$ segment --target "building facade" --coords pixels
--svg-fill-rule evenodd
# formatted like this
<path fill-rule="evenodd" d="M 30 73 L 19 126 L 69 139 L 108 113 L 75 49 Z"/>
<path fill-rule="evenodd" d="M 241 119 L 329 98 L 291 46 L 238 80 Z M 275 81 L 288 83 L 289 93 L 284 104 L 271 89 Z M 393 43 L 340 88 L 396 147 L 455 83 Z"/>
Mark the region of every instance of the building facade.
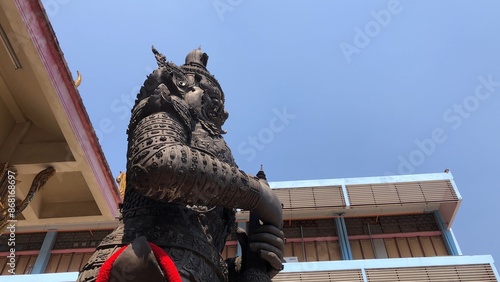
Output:
<path fill-rule="evenodd" d="M 304 181 L 272 183 L 285 205 L 285 216 L 288 220 L 285 225 L 285 235 L 287 239 L 285 255 L 290 262 L 286 264 L 285 269 L 272 281 L 498 281 L 498 276 L 491 256 L 463 256 L 453 234 L 451 227 L 461 202 L 461 197 L 450 173 L 430 174 Z"/>

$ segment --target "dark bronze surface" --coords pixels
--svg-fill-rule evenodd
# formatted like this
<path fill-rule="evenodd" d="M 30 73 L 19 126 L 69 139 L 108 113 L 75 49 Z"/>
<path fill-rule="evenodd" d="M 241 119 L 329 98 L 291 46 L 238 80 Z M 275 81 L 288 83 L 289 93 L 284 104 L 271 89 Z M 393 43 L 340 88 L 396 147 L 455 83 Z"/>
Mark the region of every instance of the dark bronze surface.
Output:
<path fill-rule="evenodd" d="M 180 67 L 166 60 L 164 56 L 152 48 L 159 66 L 146 80 L 137 97 L 128 130 L 128 141 L 126 186 L 121 219 L 119 227 L 103 240 L 92 257 L 80 272 L 79 281 L 94 281 L 103 262 L 118 249 L 142 237 L 164 249 L 175 263 L 184 281 L 228 281 L 228 276 L 233 281 L 270 281 L 269 275 L 275 275 L 281 266 L 283 246 L 281 203 L 269 187 L 264 177 L 251 176 L 238 169 L 231 152 L 224 140 L 222 126 L 229 115 L 224 109 L 224 94 L 218 82 L 206 69 L 208 57 L 202 50 L 196 49 L 187 55 L 185 64 Z M 256 230 L 263 226 L 270 230 L 253 237 L 251 227 L 244 247 L 245 253 L 253 253 L 252 261 L 260 261 L 255 268 L 244 261 L 238 267 L 228 266 L 220 254 L 224 247 L 226 239 L 235 224 L 235 208 L 249 209 L 257 220 Z M 123 273 L 127 268 L 122 268 L 116 279 L 124 281 L 137 279 L 140 273 Z M 127 256 L 131 256 L 133 252 L 124 252 L 120 257 L 122 265 Z M 250 251 L 252 238 L 260 238 L 252 246 Z M 258 224 L 260 219 L 265 225 Z"/>

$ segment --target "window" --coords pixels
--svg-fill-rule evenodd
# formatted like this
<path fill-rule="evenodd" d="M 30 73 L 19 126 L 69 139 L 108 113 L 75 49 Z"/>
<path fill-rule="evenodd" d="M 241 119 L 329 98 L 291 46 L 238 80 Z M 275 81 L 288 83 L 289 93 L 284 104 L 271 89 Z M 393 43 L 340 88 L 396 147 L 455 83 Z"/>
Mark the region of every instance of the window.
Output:
<path fill-rule="evenodd" d="M 285 221 L 283 230 L 286 238 L 285 251 L 284 256 L 289 260 L 295 260 L 299 262 L 314 261 L 322 261 L 339 260 L 341 259 L 336 227 L 333 219 L 317 219 L 313 220 L 293 220 Z"/>
<path fill-rule="evenodd" d="M 391 216 L 345 218 L 345 222 L 349 239 L 353 259 L 393 258 L 443 256 L 449 255 L 446 249 L 442 236 L 435 218 L 431 212 L 424 214 L 419 214 Z"/>

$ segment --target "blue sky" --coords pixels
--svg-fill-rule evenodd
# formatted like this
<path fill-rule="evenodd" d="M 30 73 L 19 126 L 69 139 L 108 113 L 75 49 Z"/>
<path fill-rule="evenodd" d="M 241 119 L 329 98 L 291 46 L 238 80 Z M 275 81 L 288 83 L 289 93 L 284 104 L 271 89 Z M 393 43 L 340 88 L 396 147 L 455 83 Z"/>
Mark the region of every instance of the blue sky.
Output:
<path fill-rule="evenodd" d="M 500 260 L 500 246 L 497 242 L 500 189 L 499 171 L 500 149 L 500 22 L 498 1 L 412 1 L 408 0 L 358 1 L 251 1 L 243 0 L 169 1 L 165 0 L 133 2 L 112 1 L 43 0 L 48 14 L 72 73 L 82 72 L 83 80 L 79 90 L 114 175 L 125 169 L 126 135 L 130 108 L 146 75 L 157 66 L 150 49 L 152 44 L 171 61 L 181 65 L 187 52 L 200 46 L 210 55 L 208 69 L 218 78 L 226 95 L 226 106 L 230 116 L 224 127 L 229 132 L 225 137 L 241 169 L 254 174 L 262 163 L 270 181 L 316 179 L 441 172 L 449 168 L 464 199 L 453 228 L 464 254 L 490 254 Z"/>

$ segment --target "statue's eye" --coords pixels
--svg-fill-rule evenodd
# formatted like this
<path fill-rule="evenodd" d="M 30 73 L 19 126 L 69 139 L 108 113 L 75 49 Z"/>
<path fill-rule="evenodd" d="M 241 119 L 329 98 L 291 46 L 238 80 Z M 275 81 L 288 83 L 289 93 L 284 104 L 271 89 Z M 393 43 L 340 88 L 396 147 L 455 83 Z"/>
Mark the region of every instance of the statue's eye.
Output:
<path fill-rule="evenodd" d="M 179 81 L 178 84 L 179 86 L 183 87 L 187 85 L 188 84 L 184 81 Z"/>

